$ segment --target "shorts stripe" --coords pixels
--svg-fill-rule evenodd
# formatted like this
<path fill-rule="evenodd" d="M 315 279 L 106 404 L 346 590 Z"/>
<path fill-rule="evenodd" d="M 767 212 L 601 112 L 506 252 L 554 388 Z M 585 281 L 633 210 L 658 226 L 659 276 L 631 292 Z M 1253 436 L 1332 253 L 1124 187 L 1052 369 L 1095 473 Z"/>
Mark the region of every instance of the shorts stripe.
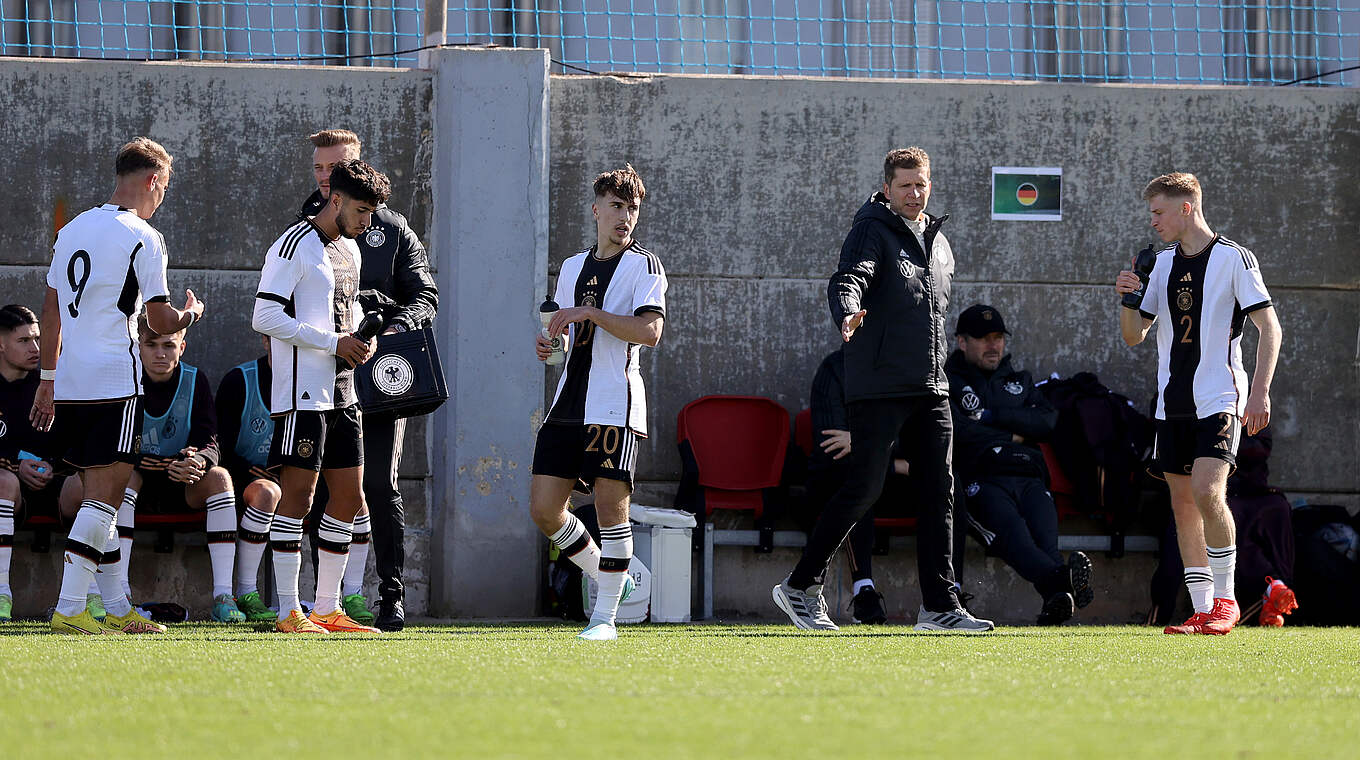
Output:
<path fill-rule="evenodd" d="M 136 397 L 125 402 L 124 404 L 117 451 L 121 453 L 132 454 L 133 441 L 138 428 L 136 416 Z"/>
<path fill-rule="evenodd" d="M 296 411 L 286 413 L 284 422 L 282 444 L 281 449 L 285 455 L 293 450 L 297 415 Z"/>

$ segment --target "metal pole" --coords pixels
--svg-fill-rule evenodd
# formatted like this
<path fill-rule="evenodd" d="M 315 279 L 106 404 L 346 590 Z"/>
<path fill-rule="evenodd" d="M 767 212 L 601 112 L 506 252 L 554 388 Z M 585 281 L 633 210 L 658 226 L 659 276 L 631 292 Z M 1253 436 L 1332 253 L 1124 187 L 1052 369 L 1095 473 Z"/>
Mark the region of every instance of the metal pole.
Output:
<path fill-rule="evenodd" d="M 447 19 L 447 0 L 425 0 L 426 4 L 424 15 L 424 46 L 444 45 L 446 41 Z M 419 54 L 418 63 L 420 68 L 428 69 L 432 67 L 431 62 L 433 50 L 424 50 Z"/>

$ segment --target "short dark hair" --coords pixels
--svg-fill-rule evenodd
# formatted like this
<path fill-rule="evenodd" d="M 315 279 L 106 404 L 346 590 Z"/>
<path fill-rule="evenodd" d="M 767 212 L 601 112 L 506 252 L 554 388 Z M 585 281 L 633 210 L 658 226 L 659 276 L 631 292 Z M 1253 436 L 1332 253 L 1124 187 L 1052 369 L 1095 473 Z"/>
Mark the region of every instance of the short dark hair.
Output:
<path fill-rule="evenodd" d="M 330 189 L 353 199 L 376 206 L 386 202 L 390 196 L 391 184 L 387 176 L 378 171 L 364 161 L 357 159 L 346 159 L 335 164 L 330 175 Z"/>
<path fill-rule="evenodd" d="M 930 158 L 925 150 L 915 146 L 902 149 L 896 149 L 889 152 L 885 158 L 884 167 L 884 179 L 885 183 L 891 184 L 895 174 L 896 169 L 909 169 L 923 168 L 928 174 L 930 167 Z"/>
<path fill-rule="evenodd" d="M 643 182 L 631 164 L 627 164 L 622 168 L 602 173 L 595 178 L 593 185 L 594 194 L 596 198 L 602 198 L 609 193 L 625 201 L 641 201 L 645 198 L 646 192 Z"/>
<path fill-rule="evenodd" d="M 122 176 L 150 169 L 158 172 L 171 169 L 173 158 L 160 144 L 146 137 L 139 136 L 122 146 L 117 154 L 115 165 L 116 175 Z"/>
<path fill-rule="evenodd" d="M 38 318 L 32 310 L 25 306 L 16 303 L 0 307 L 0 330 L 8 331 L 26 325 L 33 325 L 38 323 Z"/>

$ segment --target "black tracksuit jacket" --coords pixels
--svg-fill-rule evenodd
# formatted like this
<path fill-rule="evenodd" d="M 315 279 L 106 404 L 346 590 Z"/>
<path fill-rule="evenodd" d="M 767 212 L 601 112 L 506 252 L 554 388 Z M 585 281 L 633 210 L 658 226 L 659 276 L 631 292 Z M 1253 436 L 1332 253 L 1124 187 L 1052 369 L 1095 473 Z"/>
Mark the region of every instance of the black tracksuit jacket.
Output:
<path fill-rule="evenodd" d="M 954 428 L 954 469 L 962 481 L 998 476 L 1039 477 L 1047 483 L 1048 473 L 1038 442 L 1048 439 L 1057 422 L 1057 411 L 1035 385 L 1029 372 L 1014 369 L 1009 355 L 1005 356 L 996 370 L 989 373 L 967 362 L 962 351 L 954 350 L 945 366 L 949 376 L 951 409 Z M 984 410 L 991 412 L 986 423 L 978 420 Z M 1027 443 L 1015 443 L 1012 434 L 1020 435 Z"/>

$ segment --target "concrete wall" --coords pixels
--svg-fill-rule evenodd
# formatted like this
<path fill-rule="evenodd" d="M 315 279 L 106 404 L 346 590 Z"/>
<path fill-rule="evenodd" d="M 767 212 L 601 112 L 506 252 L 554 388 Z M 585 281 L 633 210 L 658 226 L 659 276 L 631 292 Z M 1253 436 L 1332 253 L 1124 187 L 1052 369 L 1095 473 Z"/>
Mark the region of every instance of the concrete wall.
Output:
<path fill-rule="evenodd" d="M 189 332 L 185 360 L 201 367 L 215 383 L 229 367 L 259 354 L 260 343 L 248 327 L 259 268 L 269 244 L 292 222 L 301 203 L 314 188 L 310 172 L 311 147 L 304 137 L 317 129 L 341 125 L 356 130 L 364 141 L 364 157 L 393 178 L 392 207 L 404 212 L 422 238 L 431 225 L 430 176 L 432 76 L 427 72 L 363 68 L 134 63 L 0 59 L 0 113 L 5 113 L 6 150 L 0 152 L 0 175 L 8 178 L 7 222 L 0 227 L 0 298 L 40 309 L 53 232 L 60 222 L 109 198 L 115 152 L 124 140 L 143 133 L 161 142 L 176 159 L 170 191 L 152 223 L 165 235 L 170 261 L 169 281 L 174 299 L 181 304 L 185 287 L 207 300 L 207 318 Z M 400 483 L 407 509 L 408 610 L 421 615 L 427 610 L 431 519 L 427 495 L 430 470 L 424 423 L 409 425 Z M 154 588 L 192 606 L 204 601 L 178 590 L 207 584 L 208 575 L 195 570 L 190 578 Z M 50 594 L 19 595 L 17 610 L 25 614 L 55 598 L 55 586 Z M 437 270 L 443 251 L 432 246 L 431 259 Z M 190 568 L 190 560 L 177 557 L 175 567 Z M 202 550 L 190 547 L 197 568 Z"/>
<path fill-rule="evenodd" d="M 985 301 L 1001 309 L 1012 329 L 1015 361 L 1038 375 L 1094 370 L 1110 387 L 1141 401 L 1155 391 L 1155 346 L 1128 349 L 1119 338 L 1112 278 L 1138 248 L 1154 240 L 1139 193 L 1148 179 L 1167 170 L 1194 171 L 1206 186 L 1206 214 L 1212 226 L 1257 252 L 1286 337 L 1274 387 L 1275 481 L 1288 490 L 1356 504 L 1360 486 L 1360 374 L 1355 350 L 1360 330 L 1360 189 L 1353 180 L 1360 165 L 1360 93 L 1353 89 L 1203 88 L 668 76 L 642 78 L 554 77 L 552 94 L 553 174 L 551 266 L 593 241 L 589 185 L 595 173 L 631 161 L 649 186 L 638 234 L 663 260 L 671 283 L 668 325 L 660 347 L 642 354 L 655 431 L 640 460 L 644 498 L 666 501 L 679 471 L 674 416 L 687 401 L 712 392 L 767 395 L 794 411 L 806 406 L 812 373 L 837 339 L 826 308 L 825 287 L 855 209 L 880 185 L 885 151 L 915 143 L 933 157 L 931 212 L 952 214 L 945 228 L 958 260 L 951 318 L 972 302 Z M 1063 222 L 991 221 L 989 171 L 994 166 L 1062 166 L 1065 192 Z M 1249 372 L 1254 363 L 1254 328 L 1244 344 Z"/>

